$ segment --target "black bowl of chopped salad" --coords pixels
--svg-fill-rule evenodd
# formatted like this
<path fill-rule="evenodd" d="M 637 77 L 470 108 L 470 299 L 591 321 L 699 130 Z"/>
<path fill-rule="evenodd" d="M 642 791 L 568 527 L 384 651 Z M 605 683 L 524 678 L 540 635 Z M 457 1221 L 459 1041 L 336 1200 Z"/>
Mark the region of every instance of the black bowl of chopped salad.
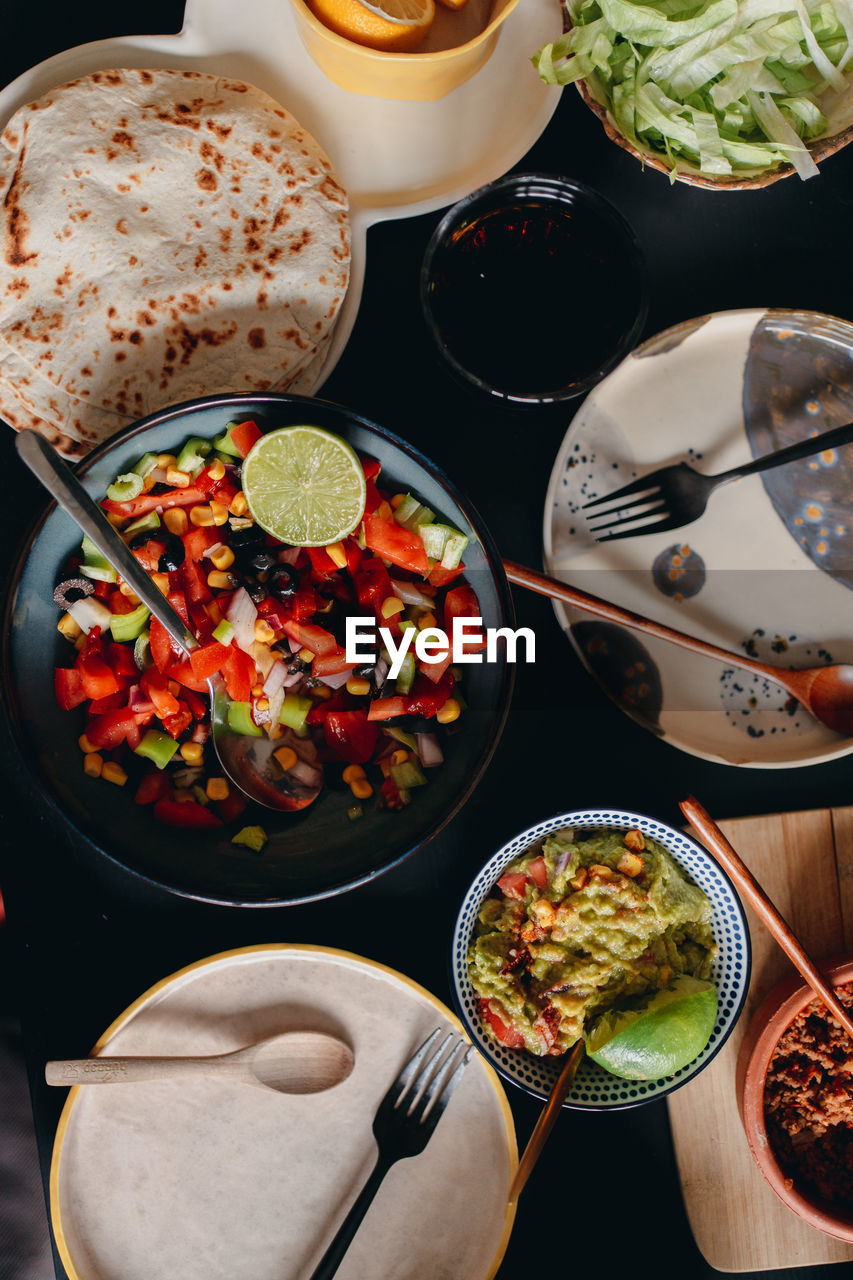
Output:
<path fill-rule="evenodd" d="M 497 550 L 476 511 L 439 469 L 408 443 L 347 409 L 319 400 L 272 394 L 205 398 L 167 409 L 126 429 L 89 454 L 77 473 L 200 641 L 191 663 L 171 648 L 167 637 L 64 512 L 51 503 L 28 538 L 12 582 L 4 623 L 3 701 L 23 757 L 46 801 L 102 856 L 149 882 L 182 896 L 229 905 L 276 905 L 316 900 L 352 888 L 393 867 L 428 842 L 457 812 L 476 786 L 497 744 L 509 706 L 513 668 L 505 660 L 425 663 L 407 656 L 395 677 L 381 642 L 369 661 L 350 663 L 345 640 L 347 616 L 371 617 L 400 639 L 431 626 L 451 631 L 453 616 L 480 616 L 485 629 L 512 625 L 512 603 Z M 242 461 L 262 433 L 305 423 L 333 433 L 354 448 L 365 472 L 365 516 L 351 535 L 328 547 L 288 547 L 256 525 L 241 486 Z M 215 671 L 226 681 L 235 732 L 280 739 L 279 760 L 309 784 L 322 774 L 322 789 L 312 805 L 286 814 L 246 801 L 217 766 L 210 734 L 206 677 Z M 475 631 L 465 648 L 476 654 L 482 641 Z"/>

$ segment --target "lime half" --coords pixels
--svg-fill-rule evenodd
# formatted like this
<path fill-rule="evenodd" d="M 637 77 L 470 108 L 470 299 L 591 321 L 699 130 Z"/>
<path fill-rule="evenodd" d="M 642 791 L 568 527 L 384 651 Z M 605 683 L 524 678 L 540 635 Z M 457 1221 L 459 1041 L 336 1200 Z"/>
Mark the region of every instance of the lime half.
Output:
<path fill-rule="evenodd" d="M 251 449 L 242 465 L 242 485 L 251 515 L 258 525 L 281 541 L 294 546 L 322 546 L 337 542 L 355 529 L 364 514 L 366 487 L 364 471 L 356 452 L 345 440 L 316 426 L 296 425 L 274 430 L 262 436 Z"/>
<path fill-rule="evenodd" d="M 595 1021 L 586 1036 L 587 1055 L 611 1074 L 627 1079 L 654 1080 L 668 1077 L 696 1058 L 708 1042 L 715 1023 L 717 1008 L 717 994 L 714 984 L 683 975 L 663 990 L 656 992 L 632 1010 L 610 1010 Z"/>

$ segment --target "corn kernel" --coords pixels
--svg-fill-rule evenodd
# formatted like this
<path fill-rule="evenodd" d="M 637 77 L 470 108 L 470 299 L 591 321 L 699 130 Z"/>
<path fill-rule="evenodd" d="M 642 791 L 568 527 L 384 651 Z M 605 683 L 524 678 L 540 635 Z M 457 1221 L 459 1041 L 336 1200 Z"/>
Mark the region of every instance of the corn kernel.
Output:
<path fill-rule="evenodd" d="M 388 596 L 383 602 L 381 606 L 381 613 L 383 618 L 387 619 L 403 611 L 404 609 L 404 604 L 398 597 L 392 596 Z"/>
<path fill-rule="evenodd" d="M 166 482 L 174 487 L 183 488 L 189 487 L 191 481 L 191 477 L 189 473 L 171 466 L 166 469 Z"/>
<path fill-rule="evenodd" d="M 152 581 L 161 593 L 165 595 L 170 591 L 169 575 L 166 573 L 155 572 L 150 574 Z"/>
<path fill-rule="evenodd" d="M 187 513 L 183 508 L 176 507 L 167 509 L 163 514 L 163 522 L 167 530 L 175 535 L 179 536 L 187 532 L 189 524 Z"/>
<path fill-rule="evenodd" d="M 128 776 L 125 770 L 114 761 L 107 761 L 103 763 L 100 776 L 105 780 L 119 786 L 125 785 Z"/>
<path fill-rule="evenodd" d="M 240 491 L 233 498 L 229 506 L 229 510 L 232 515 L 239 516 L 245 516 L 248 510 L 248 504 L 244 493 Z"/>
<path fill-rule="evenodd" d="M 387 501 L 383 500 L 377 509 L 376 514 L 379 518 L 390 520 L 393 514 L 391 506 Z"/>
<path fill-rule="evenodd" d="M 267 620 L 262 618 L 256 618 L 254 625 L 254 637 L 255 641 L 265 644 L 269 644 L 274 640 L 275 634 L 275 630 Z"/>
<path fill-rule="evenodd" d="M 437 620 L 435 615 L 432 611 L 428 611 L 419 617 L 417 624 L 419 630 L 423 630 L 429 628 L 436 628 L 437 624 Z"/>
<path fill-rule="evenodd" d="M 209 506 L 213 516 L 213 524 L 216 526 L 222 526 L 227 523 L 229 516 L 228 508 L 214 499 L 211 499 Z"/>
<path fill-rule="evenodd" d="M 156 456 L 156 466 L 162 470 L 166 470 L 170 467 L 175 467 L 177 463 L 177 456 L 167 453 L 163 453 Z"/>
<path fill-rule="evenodd" d="M 304 663 L 308 664 L 312 663 L 315 655 L 312 651 L 306 648 L 303 648 L 298 651 L 298 656 Z"/>
<path fill-rule="evenodd" d="M 180 754 L 183 760 L 189 765 L 195 767 L 200 766 L 203 762 L 203 749 L 202 744 L 191 742 L 185 742 L 179 747 Z"/>
<path fill-rule="evenodd" d="M 397 493 L 390 500 L 392 508 L 396 511 L 405 499 L 406 495 L 402 493 Z"/>
<path fill-rule="evenodd" d="M 293 767 L 297 762 L 298 758 L 297 754 L 291 747 L 285 746 L 276 750 L 273 754 L 276 759 L 283 770 L 287 771 Z"/>
<path fill-rule="evenodd" d="M 127 582 L 121 581 L 119 584 L 119 591 L 133 604 L 137 606 L 141 603 L 139 598 Z"/>
<path fill-rule="evenodd" d="M 459 718 L 461 707 L 456 699 L 451 698 L 436 712 L 436 718 L 439 723 L 444 724 L 448 724 L 453 722 Z"/>
<path fill-rule="evenodd" d="M 230 575 L 226 572 L 215 570 L 209 573 L 207 579 L 208 585 L 213 589 L 226 590 L 230 589 L 233 585 Z"/>
<path fill-rule="evenodd" d="M 90 752 L 85 755 L 83 765 L 85 773 L 89 776 L 94 777 L 100 777 L 104 766 L 103 757 L 96 752 Z"/>
<path fill-rule="evenodd" d="M 408 751 L 401 747 L 393 752 L 390 757 L 390 765 L 399 765 L 407 762 L 409 755 Z"/>
<path fill-rule="evenodd" d="M 205 788 L 207 797 L 211 800 L 216 801 L 222 801 L 228 798 L 230 791 L 229 784 L 225 778 L 217 777 L 208 778 Z"/>
<path fill-rule="evenodd" d="M 326 546 L 326 552 L 338 568 L 345 568 L 347 564 L 346 552 L 341 541 Z"/>
<path fill-rule="evenodd" d="M 354 781 L 365 777 L 365 770 L 360 764 L 349 764 L 343 771 L 343 781 L 349 784 Z"/>
<path fill-rule="evenodd" d="M 209 505 L 197 505 L 190 508 L 189 515 L 190 523 L 198 527 L 206 527 L 213 526 L 214 522 L 214 514 Z"/>
<path fill-rule="evenodd" d="M 368 680 L 358 677 L 350 677 L 346 682 L 346 691 L 355 696 L 363 696 L 370 693 L 371 686 Z"/>
<path fill-rule="evenodd" d="M 208 558 L 217 570 L 226 570 L 234 563 L 235 557 L 233 550 L 229 547 L 223 544 L 212 551 Z"/>
<path fill-rule="evenodd" d="M 251 689 L 251 694 L 254 699 L 261 696 L 263 692 L 263 683 L 256 683 Z"/>
<path fill-rule="evenodd" d="M 333 695 L 332 689 L 326 685 L 321 684 L 312 690 L 312 694 L 315 699 L 323 700 L 323 701 L 331 699 Z"/>
<path fill-rule="evenodd" d="M 211 480 L 217 481 L 224 478 L 226 470 L 223 460 L 218 458 L 212 462 L 208 468 L 208 474 Z"/>
<path fill-rule="evenodd" d="M 269 700 L 267 696 L 262 696 L 255 699 L 255 710 L 261 712 L 269 710 Z"/>
<path fill-rule="evenodd" d="M 78 745 L 83 753 L 87 755 L 96 752 L 96 747 L 92 744 L 84 733 L 78 739 Z"/>
<path fill-rule="evenodd" d="M 82 634 L 82 630 L 70 613 L 65 613 L 60 619 L 56 627 L 64 637 L 70 641 L 74 641 Z"/>
<path fill-rule="evenodd" d="M 361 779 L 355 779 L 350 785 L 351 792 L 356 799 L 368 799 L 373 793 L 373 789 L 372 784 L 365 778 Z"/>

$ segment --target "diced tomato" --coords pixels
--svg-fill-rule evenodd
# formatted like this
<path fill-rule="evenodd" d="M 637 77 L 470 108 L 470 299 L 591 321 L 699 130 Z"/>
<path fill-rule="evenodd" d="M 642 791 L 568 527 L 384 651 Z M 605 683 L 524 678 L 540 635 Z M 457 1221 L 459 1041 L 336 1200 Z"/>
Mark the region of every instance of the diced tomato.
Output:
<path fill-rule="evenodd" d="M 366 763 L 372 757 L 379 731 L 377 725 L 369 721 L 367 713 L 362 709 L 349 711 L 334 711 L 326 715 L 323 725 L 324 732 L 328 745 L 336 750 L 344 758 L 351 763 L 360 764 Z"/>
<path fill-rule="evenodd" d="M 489 1000 L 481 999 L 478 1003 L 479 1012 L 481 1017 L 489 1026 L 493 1034 L 500 1044 L 510 1048 L 522 1048 L 524 1044 L 524 1038 L 520 1032 L 503 1021 L 493 1008 Z"/>
<path fill-rule="evenodd" d="M 365 508 L 365 514 L 372 514 L 378 509 L 383 500 L 382 496 L 374 483 L 368 478 L 366 485 Z"/>
<path fill-rule="evenodd" d="M 84 650 L 79 656 L 76 665 L 81 677 L 83 691 L 87 698 L 94 699 L 106 697 L 120 690 L 121 682 L 106 661 L 96 652 L 88 653 Z"/>
<path fill-rule="evenodd" d="M 153 812 L 156 820 L 165 824 L 177 827 L 192 829 L 208 829 L 222 826 L 222 820 L 210 809 L 192 800 L 178 801 L 165 797 L 155 802 Z"/>
<path fill-rule="evenodd" d="M 110 610 L 113 615 L 124 615 L 134 611 L 138 606 L 131 601 L 121 590 L 115 589 L 109 597 L 107 603 Z"/>
<path fill-rule="evenodd" d="M 140 679 L 140 685 L 143 691 L 154 706 L 157 716 L 162 718 L 175 714 L 179 708 L 179 702 L 168 689 L 168 677 L 153 667 L 149 667 L 142 675 Z"/>
<path fill-rule="evenodd" d="M 263 433 L 254 421 L 249 420 L 231 427 L 230 440 L 243 458 L 247 456 L 253 446 Z"/>
<path fill-rule="evenodd" d="M 306 723 L 313 725 L 321 725 L 331 712 L 350 708 L 352 704 L 352 698 L 342 689 L 333 694 L 331 698 L 316 703 L 309 711 L 306 717 Z"/>
<path fill-rule="evenodd" d="M 424 577 L 428 575 L 429 565 L 422 540 L 418 534 L 403 527 L 393 520 L 387 520 L 371 514 L 366 514 L 363 522 L 367 547 L 383 558 Z"/>
<path fill-rule="evenodd" d="M 443 568 L 439 565 L 435 565 L 430 571 L 428 576 L 428 580 L 431 585 L 437 588 L 445 586 L 463 573 L 465 566 L 461 562 L 456 568 L 450 569 Z"/>
<path fill-rule="evenodd" d="M 108 711 L 89 720 L 86 727 L 86 737 L 96 750 L 110 750 L 127 741 L 132 749 L 138 746 L 141 736 L 134 714 L 128 707 Z"/>
<path fill-rule="evenodd" d="M 450 699 L 455 680 L 450 672 L 446 671 L 439 682 L 433 682 L 421 674 L 416 679 L 408 699 L 407 714 L 429 717 L 434 716 L 445 704 Z"/>
<path fill-rule="evenodd" d="M 313 675 L 320 678 L 324 676 L 335 675 L 354 669 L 357 663 L 347 661 L 345 649 L 339 648 L 328 654 L 316 656 L 312 664 L 311 671 Z"/>
<path fill-rule="evenodd" d="M 380 619 L 382 601 L 394 594 L 389 573 L 385 566 L 379 558 L 371 557 L 363 560 L 353 576 L 359 606 L 364 613 L 371 611 Z"/>
<path fill-rule="evenodd" d="M 207 581 L 207 572 L 204 565 L 186 557 L 180 567 L 176 575 L 186 599 L 189 604 L 208 603 L 213 597 L 213 593 Z"/>
<path fill-rule="evenodd" d="M 113 589 L 112 584 L 105 581 L 98 580 L 94 584 L 93 593 L 96 599 L 107 600 L 111 594 Z"/>
<path fill-rule="evenodd" d="M 164 544 L 151 539 L 148 543 L 131 549 L 131 553 L 141 567 L 150 573 L 157 571 L 160 558 L 164 551 Z"/>
<path fill-rule="evenodd" d="M 347 570 L 350 575 L 354 575 L 360 564 L 365 553 L 353 537 L 348 537 L 343 544 L 347 562 Z"/>
<path fill-rule="evenodd" d="M 526 886 L 530 880 L 525 872 L 507 872 L 497 881 L 497 886 L 506 897 L 522 900 L 524 898 Z"/>
<path fill-rule="evenodd" d="M 288 636 L 302 647 L 308 649 L 317 656 L 322 656 L 333 653 L 338 649 L 337 641 L 332 633 L 317 625 L 301 621 L 289 620 L 284 623 L 283 629 Z"/>
<path fill-rule="evenodd" d="M 180 536 L 185 550 L 185 558 L 193 562 L 202 561 L 205 551 L 211 548 L 222 540 L 217 527 L 213 526 L 193 527 Z"/>
<path fill-rule="evenodd" d="M 163 718 L 163 726 L 166 732 L 174 739 L 179 739 L 193 721 L 193 715 L 184 701 L 178 701 L 179 710 L 175 714 Z"/>
<path fill-rule="evenodd" d="M 208 709 L 208 700 L 201 696 L 200 692 L 192 690 L 188 687 L 184 686 L 181 697 L 183 701 L 187 704 L 195 720 L 198 721 L 203 719 Z"/>
<path fill-rule="evenodd" d="M 481 618 L 481 613 L 476 594 L 470 586 L 462 585 L 449 590 L 445 597 L 443 607 L 445 628 L 452 639 L 452 626 L 454 618 Z M 487 642 L 484 633 L 476 633 L 469 629 L 462 650 L 467 653 L 482 650 Z"/>
<path fill-rule="evenodd" d="M 299 622 L 310 619 L 316 613 L 318 606 L 318 598 L 312 587 L 305 586 L 300 588 L 288 602 L 286 606 L 287 616 L 293 621 Z"/>
<path fill-rule="evenodd" d="M 163 770 L 154 769 L 144 774 L 137 789 L 134 802 L 141 805 L 153 804 L 167 796 L 170 788 L 170 782 L 168 774 Z"/>
<path fill-rule="evenodd" d="M 540 891 L 544 891 L 547 886 L 547 865 L 544 856 L 540 855 L 530 863 L 528 867 L 528 873 L 533 880 Z"/>
<path fill-rule="evenodd" d="M 207 692 L 207 685 L 206 680 L 199 678 L 195 673 L 189 661 L 184 660 L 174 663 L 167 668 L 167 675 L 189 690 L 199 693 Z"/>
<path fill-rule="evenodd" d="M 423 675 L 434 683 L 439 683 L 444 677 L 452 663 L 452 656 L 449 652 L 444 658 L 440 658 L 435 661 L 419 663 L 419 669 Z"/>
<path fill-rule="evenodd" d="M 133 649 L 126 644 L 115 642 L 109 642 L 106 647 L 106 653 L 107 659 L 115 674 L 121 679 L 125 679 L 132 682 L 138 680 L 139 672 L 133 656 Z"/>
<path fill-rule="evenodd" d="M 360 461 L 367 481 L 375 480 L 381 470 L 381 464 L 373 458 L 361 457 Z"/>
<path fill-rule="evenodd" d="M 190 663 L 194 674 L 200 681 L 205 681 L 222 669 L 222 666 L 228 655 L 228 647 L 214 640 L 193 650 L 190 656 Z"/>
<path fill-rule="evenodd" d="M 84 689 L 81 674 L 77 669 L 55 668 L 55 693 L 57 702 L 61 709 L 70 710 L 87 700 L 87 695 Z"/>
<path fill-rule="evenodd" d="M 139 517 L 159 508 L 165 510 L 173 507 L 194 505 L 204 503 L 206 495 L 198 488 L 194 486 L 183 488 L 177 488 L 156 494 L 152 492 L 141 494 L 136 498 L 121 502 L 105 498 L 100 505 L 108 512 L 127 518 Z"/>
<path fill-rule="evenodd" d="M 160 673 L 166 671 L 181 651 L 175 646 L 162 624 L 152 615 L 150 619 L 149 641 L 151 654 L 154 663 Z"/>
<path fill-rule="evenodd" d="M 235 646 L 231 646 L 221 668 L 223 677 L 229 697 L 234 701 L 247 702 L 251 699 L 251 690 L 255 680 L 256 667 L 253 658 L 242 650 Z"/>
<path fill-rule="evenodd" d="M 90 716 L 100 716 L 107 712 L 120 707 L 125 707 L 127 703 L 127 694 L 123 689 L 114 693 L 98 699 L 93 699 L 87 709 Z"/>
<path fill-rule="evenodd" d="M 226 823 L 232 821 L 243 813 L 247 806 L 246 798 L 236 787 L 232 787 L 225 799 L 216 803 L 216 809 L 222 821 Z"/>
<path fill-rule="evenodd" d="M 167 597 L 168 601 L 172 607 L 177 613 L 186 626 L 189 626 L 189 614 L 185 596 L 183 592 L 179 590 L 169 590 Z"/>
<path fill-rule="evenodd" d="M 315 578 L 323 579 L 338 573 L 338 566 L 331 557 L 325 547 L 308 547 L 307 552 Z"/>
<path fill-rule="evenodd" d="M 405 715 L 408 708 L 408 698 L 400 696 L 385 698 L 372 701 L 368 713 L 368 719 L 372 721 L 381 721 Z"/>

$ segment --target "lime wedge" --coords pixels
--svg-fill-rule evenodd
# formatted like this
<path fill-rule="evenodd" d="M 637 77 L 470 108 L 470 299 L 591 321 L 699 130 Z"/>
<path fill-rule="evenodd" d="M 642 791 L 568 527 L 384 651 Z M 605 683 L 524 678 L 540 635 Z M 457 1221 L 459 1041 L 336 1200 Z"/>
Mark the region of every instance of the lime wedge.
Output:
<path fill-rule="evenodd" d="M 364 514 L 366 487 L 364 471 L 356 453 L 348 443 L 332 433 L 312 425 L 296 425 L 274 430 L 262 436 L 251 449 L 242 465 L 242 485 L 251 515 L 259 526 L 281 541 L 294 546 L 322 546 L 337 542 L 355 529 Z"/>
<path fill-rule="evenodd" d="M 646 998 L 640 1005 L 629 1010 L 610 1010 L 595 1021 L 586 1036 L 587 1055 L 610 1073 L 626 1079 L 653 1080 L 670 1076 L 696 1058 L 707 1043 L 713 1029 L 717 1010 L 717 993 L 713 984 L 683 975 L 666 988 Z"/>

